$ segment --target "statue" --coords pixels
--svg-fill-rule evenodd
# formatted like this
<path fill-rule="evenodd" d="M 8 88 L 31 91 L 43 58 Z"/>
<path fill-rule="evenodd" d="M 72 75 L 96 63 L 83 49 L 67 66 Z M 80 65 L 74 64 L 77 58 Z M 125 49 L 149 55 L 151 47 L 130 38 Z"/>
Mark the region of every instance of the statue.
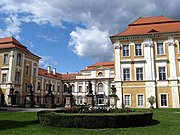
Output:
<path fill-rule="evenodd" d="M 33 91 L 32 88 L 33 87 L 31 83 L 28 85 L 28 87 L 30 90 L 30 94 L 33 95 Z"/>
<path fill-rule="evenodd" d="M 51 88 L 52 86 L 51 82 L 49 85 L 48 94 L 52 94 Z"/>
<path fill-rule="evenodd" d="M 67 91 L 70 95 L 72 92 L 72 87 L 68 81 L 67 84 L 68 85 L 67 88 L 68 89 Z"/>
<path fill-rule="evenodd" d="M 9 95 L 13 95 L 14 91 L 14 89 L 15 88 L 11 87 L 9 93 Z"/>
<path fill-rule="evenodd" d="M 90 80 L 88 82 L 88 86 L 89 94 L 93 94 L 92 88 L 92 84 Z"/>
<path fill-rule="evenodd" d="M 116 95 L 116 90 L 115 85 L 112 85 L 111 89 L 112 91 L 112 95 Z"/>

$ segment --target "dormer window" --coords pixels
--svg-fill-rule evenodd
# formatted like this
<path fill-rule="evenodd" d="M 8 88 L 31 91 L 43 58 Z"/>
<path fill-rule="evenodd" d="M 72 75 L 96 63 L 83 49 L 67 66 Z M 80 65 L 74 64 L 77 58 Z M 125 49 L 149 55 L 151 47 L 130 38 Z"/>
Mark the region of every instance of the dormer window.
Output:
<path fill-rule="evenodd" d="M 100 71 L 98 74 L 98 77 L 102 77 L 103 75 L 102 71 L 101 73 Z"/>

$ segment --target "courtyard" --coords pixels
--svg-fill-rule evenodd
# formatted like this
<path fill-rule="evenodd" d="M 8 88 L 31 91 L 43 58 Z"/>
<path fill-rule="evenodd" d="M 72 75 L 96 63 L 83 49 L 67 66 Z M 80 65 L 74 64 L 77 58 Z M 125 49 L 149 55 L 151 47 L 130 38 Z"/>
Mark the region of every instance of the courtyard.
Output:
<path fill-rule="evenodd" d="M 166 135 L 176 135 L 180 133 L 180 127 L 179 129 L 180 121 L 180 109 L 154 109 L 153 121 L 152 125 L 151 125 L 144 127 L 123 128 L 105 129 L 89 129 L 63 128 L 49 127 L 45 127 L 41 125 L 37 122 L 37 115 L 36 111 L 40 111 L 35 109 L 21 110 L 17 110 L 17 108 L 14 112 L 13 109 L 9 110 L 6 109 L 8 108 L 0 108 L 0 134 L 3 135 L 12 135 L 16 134 L 21 135 L 21 134 L 32 135 L 32 134 L 37 135 L 60 135 L 58 134 L 67 135 L 77 135 L 81 134 L 86 135 L 101 135 L 99 134 L 108 135 L 116 135 L 121 134 L 125 135 L 129 134 L 134 135 L 140 135 L 138 134 L 145 135 L 157 135 L 161 134 Z"/>

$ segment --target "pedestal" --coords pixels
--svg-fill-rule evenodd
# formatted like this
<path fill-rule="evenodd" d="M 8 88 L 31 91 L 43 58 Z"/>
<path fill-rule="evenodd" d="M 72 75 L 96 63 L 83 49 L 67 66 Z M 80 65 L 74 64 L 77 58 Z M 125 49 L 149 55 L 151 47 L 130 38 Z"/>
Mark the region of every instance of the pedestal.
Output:
<path fill-rule="evenodd" d="M 31 106 L 31 99 L 30 95 L 26 95 L 25 102 L 26 103 L 25 106 L 26 108 L 30 108 Z"/>
<path fill-rule="evenodd" d="M 65 108 L 70 108 L 71 106 L 71 95 L 69 94 L 67 95 L 66 96 L 66 101 Z"/>
<path fill-rule="evenodd" d="M 54 96 L 52 95 L 48 95 L 46 96 L 47 100 L 46 106 L 49 108 L 53 108 L 55 106 L 54 103 Z"/>
<path fill-rule="evenodd" d="M 25 107 L 27 108 L 34 107 L 35 103 L 34 99 L 34 95 L 26 95 L 26 97 L 25 104 L 26 102 Z"/>
<path fill-rule="evenodd" d="M 116 109 L 117 107 L 117 95 L 109 95 L 110 101 L 110 108 L 112 109 Z"/>
<path fill-rule="evenodd" d="M 11 106 L 16 104 L 16 95 L 8 95 L 8 104 L 11 105 Z"/>
<path fill-rule="evenodd" d="M 89 107 L 93 107 L 94 106 L 93 101 L 93 99 L 94 95 L 90 94 L 88 94 L 87 97 L 87 104 Z"/>

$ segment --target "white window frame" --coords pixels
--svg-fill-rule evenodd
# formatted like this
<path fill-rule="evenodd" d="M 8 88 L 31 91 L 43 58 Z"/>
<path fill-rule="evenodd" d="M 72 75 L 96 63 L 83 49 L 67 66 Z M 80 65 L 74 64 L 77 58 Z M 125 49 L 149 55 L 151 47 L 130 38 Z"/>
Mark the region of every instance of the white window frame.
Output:
<path fill-rule="evenodd" d="M 143 81 L 144 79 L 144 68 L 142 67 L 135 67 L 135 77 L 136 81 Z M 142 73 L 143 79 L 141 80 L 137 80 L 137 70 L 138 68 L 142 68 Z"/>
<path fill-rule="evenodd" d="M 145 104 L 144 100 L 145 102 L 144 98 L 145 98 L 143 93 L 139 93 L 136 95 L 136 99 L 137 107 L 144 107 L 144 102 Z M 142 95 L 143 97 L 142 101 L 143 99 L 143 105 L 138 105 L 138 100 L 139 102 L 138 96 L 139 96 Z"/>
<path fill-rule="evenodd" d="M 124 106 L 126 107 L 130 107 L 131 105 L 131 94 L 124 94 L 123 98 L 124 96 Z M 129 105 L 126 105 L 125 102 L 125 96 L 129 96 Z"/>
<path fill-rule="evenodd" d="M 125 57 L 129 57 L 130 55 L 130 45 L 128 44 L 124 44 L 126 45 L 122 45 L 122 56 Z M 124 50 L 124 46 L 128 46 L 128 55 L 126 56 L 124 56 L 124 52 L 123 54 Z"/>
<path fill-rule="evenodd" d="M 156 45 L 156 54 L 159 55 L 165 55 L 166 53 L 165 47 L 165 43 L 163 42 L 157 42 Z M 162 49 L 163 47 L 163 54 L 158 54 L 158 44 L 162 44 L 163 45 Z"/>
<path fill-rule="evenodd" d="M 5 65 L 9 64 L 9 54 L 8 53 L 4 53 L 3 58 L 3 64 Z M 6 62 L 5 55 L 7 55 L 7 64 Z"/>
<path fill-rule="evenodd" d="M 7 79 L 7 73 L 2 73 L 2 85 L 6 85 Z M 5 76 L 5 83 L 4 80 L 4 74 Z"/>
<path fill-rule="evenodd" d="M 143 47 L 141 43 L 137 44 L 139 43 L 135 43 L 134 46 L 134 55 L 137 56 L 143 56 Z M 139 45 L 141 46 L 141 55 L 136 55 L 136 46 Z"/>
<path fill-rule="evenodd" d="M 98 84 L 98 92 L 102 92 L 104 91 L 103 88 L 104 90 L 104 86 L 102 82 L 101 82 L 99 83 Z M 102 84 L 102 86 L 100 88 L 99 85 L 100 85 Z M 100 90 L 101 90 L 102 91 L 100 91 Z"/>
<path fill-rule="evenodd" d="M 167 67 L 165 66 L 159 66 L 157 67 L 158 73 L 157 71 L 158 75 L 156 76 L 158 76 L 158 80 L 161 81 L 166 81 L 167 79 Z M 160 80 L 159 72 L 159 68 L 165 68 L 165 75 L 166 79 L 164 80 Z"/>
<path fill-rule="evenodd" d="M 161 93 L 160 96 L 159 100 L 160 98 L 160 107 L 163 108 L 167 108 L 168 106 L 168 94 L 166 93 Z M 166 106 L 162 106 L 161 103 L 161 95 L 166 95 L 167 105 Z"/>
<path fill-rule="evenodd" d="M 122 71 L 123 81 L 131 81 L 131 68 L 128 67 L 126 68 L 125 67 L 121 70 L 124 70 Z M 129 80 L 125 80 L 124 75 L 124 71 L 126 69 L 130 69 L 129 70 Z"/>
<path fill-rule="evenodd" d="M 82 92 L 83 92 L 83 86 L 82 85 L 78 85 L 78 92 Z M 81 87 L 81 91 L 80 91 L 80 87 Z"/>
<path fill-rule="evenodd" d="M 82 105 L 83 103 L 83 97 L 82 96 L 78 96 L 77 99 L 77 103 L 78 105 Z"/>

